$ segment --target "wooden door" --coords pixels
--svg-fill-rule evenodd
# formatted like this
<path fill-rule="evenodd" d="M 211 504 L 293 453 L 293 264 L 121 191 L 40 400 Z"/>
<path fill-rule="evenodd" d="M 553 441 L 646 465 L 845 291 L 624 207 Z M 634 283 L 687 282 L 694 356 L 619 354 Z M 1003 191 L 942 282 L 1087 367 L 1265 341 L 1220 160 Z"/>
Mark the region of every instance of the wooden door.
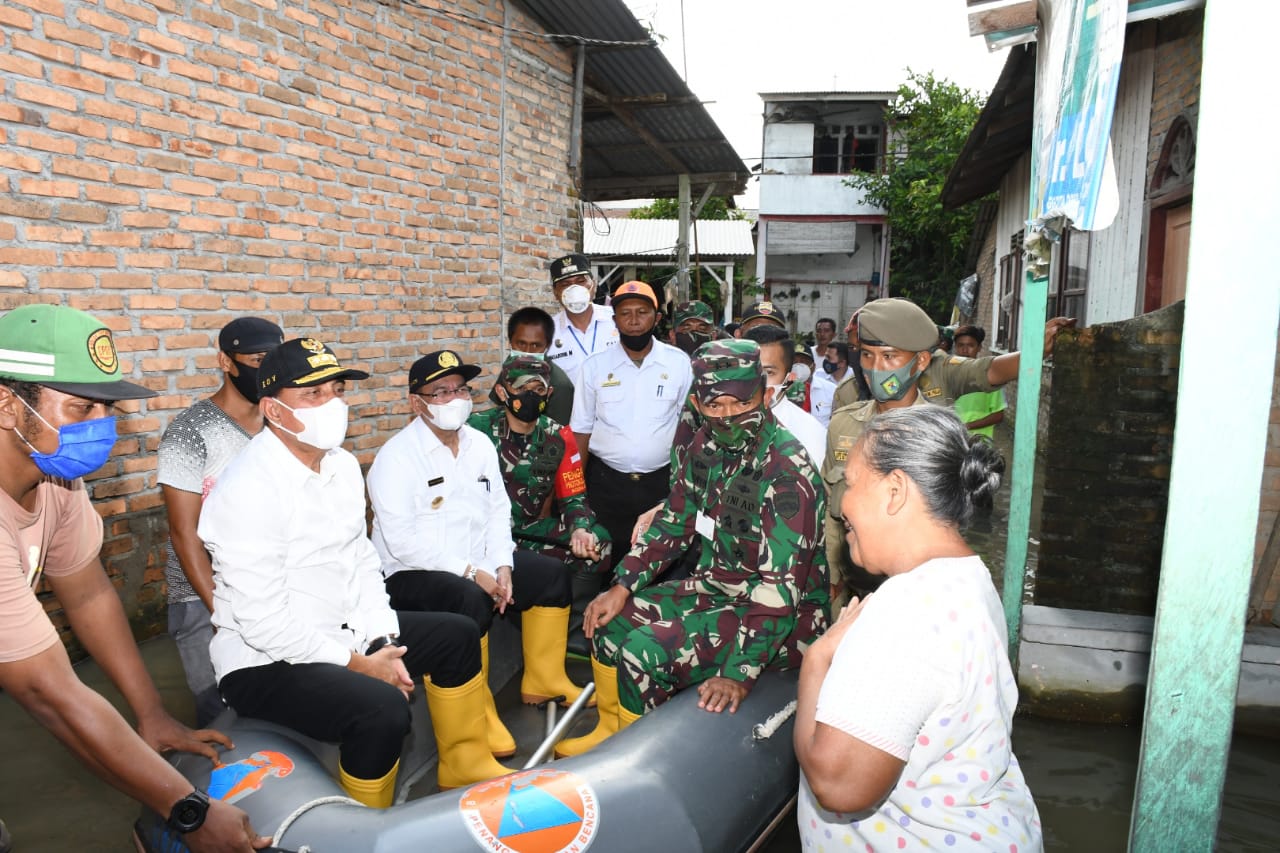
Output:
<path fill-rule="evenodd" d="M 1160 307 L 1166 306 L 1184 298 L 1186 282 L 1192 206 L 1188 203 L 1167 210 L 1164 227 L 1164 239 Z"/>

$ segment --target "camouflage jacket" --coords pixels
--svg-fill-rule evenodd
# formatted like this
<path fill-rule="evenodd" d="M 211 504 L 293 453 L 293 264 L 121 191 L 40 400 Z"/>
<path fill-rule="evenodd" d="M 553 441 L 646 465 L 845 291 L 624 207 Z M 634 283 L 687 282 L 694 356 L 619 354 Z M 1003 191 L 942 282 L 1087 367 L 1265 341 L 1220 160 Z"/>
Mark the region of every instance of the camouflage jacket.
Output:
<path fill-rule="evenodd" d="M 648 585 L 659 571 L 700 541 L 699 561 L 689 580 L 711 605 L 743 609 L 735 644 L 720 670 L 724 677 L 752 683 L 787 639 L 790 628 L 779 629 L 778 620 L 789 620 L 800 611 L 828 611 L 829 595 L 822 517 L 825 507 L 825 492 L 816 466 L 809 461 L 800 444 L 769 415 L 755 443 L 743 450 L 721 449 L 702 428 L 692 437 L 678 472 L 673 472 L 673 489 L 648 530 L 617 568 L 617 581 L 635 592 Z M 825 615 L 815 619 L 797 618 L 795 625 L 825 625 Z"/>
<path fill-rule="evenodd" d="M 587 502 L 583 464 L 572 432 L 543 414 L 535 423 L 533 432 L 526 436 L 510 433 L 504 409 L 496 407 L 470 416 L 468 424 L 491 438 L 498 451 L 500 468 L 512 508 L 512 524 L 517 537 L 521 529 L 545 517 L 551 509 L 550 502 L 553 497 L 566 530 L 591 529 L 596 520 Z"/>

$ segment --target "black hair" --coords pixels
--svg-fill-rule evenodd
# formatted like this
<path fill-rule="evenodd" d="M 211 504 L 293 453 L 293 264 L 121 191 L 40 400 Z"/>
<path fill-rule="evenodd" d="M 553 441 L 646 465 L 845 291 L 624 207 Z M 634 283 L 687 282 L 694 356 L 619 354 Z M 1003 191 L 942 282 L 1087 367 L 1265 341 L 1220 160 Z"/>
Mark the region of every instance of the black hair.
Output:
<path fill-rule="evenodd" d="M 836 322 L 833 318 L 827 317 L 821 317 L 815 323 L 815 332 L 817 327 L 825 323 L 831 326 L 833 333 L 836 331 Z"/>
<path fill-rule="evenodd" d="M 17 396 L 25 401 L 34 408 L 37 404 L 42 386 L 39 384 L 6 376 L 0 375 L 0 384 L 8 388 Z"/>
<path fill-rule="evenodd" d="M 784 373 L 790 371 L 794 363 L 795 353 L 795 343 L 786 330 L 770 324 L 757 326 L 744 333 L 744 337 L 761 345 L 770 344 L 780 344 L 782 348 Z"/>
<path fill-rule="evenodd" d="M 850 357 L 849 344 L 833 341 L 827 345 L 827 349 L 836 349 L 839 355 L 839 358 L 847 363 L 850 361 Z"/>
<path fill-rule="evenodd" d="M 522 325 L 541 325 L 545 335 L 549 345 L 554 337 L 554 323 L 552 318 L 546 311 L 534 306 L 525 306 L 512 313 L 507 322 L 507 333 L 508 343 L 513 338 L 518 327 Z"/>
<path fill-rule="evenodd" d="M 977 506 L 989 506 L 1002 481 L 1005 459 L 985 437 L 972 435 L 951 410 L 938 406 L 927 405 L 892 409 L 876 415 L 868 424 L 860 440 L 863 457 L 871 469 L 884 476 L 895 470 L 901 470 L 919 489 L 930 514 L 938 521 L 962 529 L 968 524 Z"/>
<path fill-rule="evenodd" d="M 953 340 L 962 336 L 971 337 L 981 346 L 985 342 L 986 332 L 982 327 L 974 325 L 964 325 L 959 327 L 954 331 Z"/>

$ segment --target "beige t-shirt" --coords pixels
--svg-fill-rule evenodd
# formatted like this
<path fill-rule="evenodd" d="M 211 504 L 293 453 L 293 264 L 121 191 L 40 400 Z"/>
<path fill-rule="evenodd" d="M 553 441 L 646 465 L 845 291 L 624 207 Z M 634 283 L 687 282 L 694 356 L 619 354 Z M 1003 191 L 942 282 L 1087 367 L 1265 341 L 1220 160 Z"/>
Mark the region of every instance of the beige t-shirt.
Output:
<path fill-rule="evenodd" d="M 37 598 L 34 589 L 42 573 L 58 577 L 70 575 L 89 566 L 98 557 L 103 537 L 103 522 L 93 508 L 81 479 L 71 482 L 49 477 L 38 485 L 34 512 L 26 511 L 4 491 L 0 491 L 0 662 L 20 661 L 40 653 L 58 641 L 57 632 Z"/>

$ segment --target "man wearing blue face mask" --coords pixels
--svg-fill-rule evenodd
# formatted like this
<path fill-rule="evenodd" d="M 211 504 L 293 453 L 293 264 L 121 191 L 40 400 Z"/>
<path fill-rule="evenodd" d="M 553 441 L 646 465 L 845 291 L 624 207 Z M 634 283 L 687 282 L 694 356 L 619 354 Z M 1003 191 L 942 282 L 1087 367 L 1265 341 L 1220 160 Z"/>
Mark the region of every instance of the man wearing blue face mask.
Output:
<path fill-rule="evenodd" d="M 241 317 L 228 323 L 219 335 L 218 367 L 223 371 L 223 385 L 209 398 L 198 402 L 175 417 L 165 431 L 158 450 L 158 476 L 168 516 L 170 537 L 166 565 L 168 629 L 177 647 L 189 687 L 195 700 L 198 725 L 206 725 L 224 709 L 208 653 L 214 630 L 211 623 L 213 579 L 211 562 L 197 531 L 202 503 L 227 465 L 262 428 L 263 420 L 258 405 L 258 368 L 267 352 L 283 342 L 283 331 L 274 323 L 258 317 Z"/>
<path fill-rule="evenodd" d="M 155 392 L 123 380 L 111 332 L 92 316 L 63 306 L 32 304 L 0 316 L 0 686 L 108 783 L 164 816 L 192 850 L 250 850 L 270 843 L 253 832 L 245 813 L 196 791 L 158 752 L 178 749 L 217 759 L 214 744 L 230 747 L 229 739 L 215 731 L 192 732 L 168 715 L 140 658 L 119 599 L 98 558 L 104 525 L 91 505 L 82 478 L 105 464 L 116 439 L 115 418 L 108 413 L 114 400 L 151 398 Z M 137 734 L 106 700 L 79 682 L 55 630 L 34 592 L 43 577 L 58 597 L 77 637 L 118 687 L 138 719 Z"/>

